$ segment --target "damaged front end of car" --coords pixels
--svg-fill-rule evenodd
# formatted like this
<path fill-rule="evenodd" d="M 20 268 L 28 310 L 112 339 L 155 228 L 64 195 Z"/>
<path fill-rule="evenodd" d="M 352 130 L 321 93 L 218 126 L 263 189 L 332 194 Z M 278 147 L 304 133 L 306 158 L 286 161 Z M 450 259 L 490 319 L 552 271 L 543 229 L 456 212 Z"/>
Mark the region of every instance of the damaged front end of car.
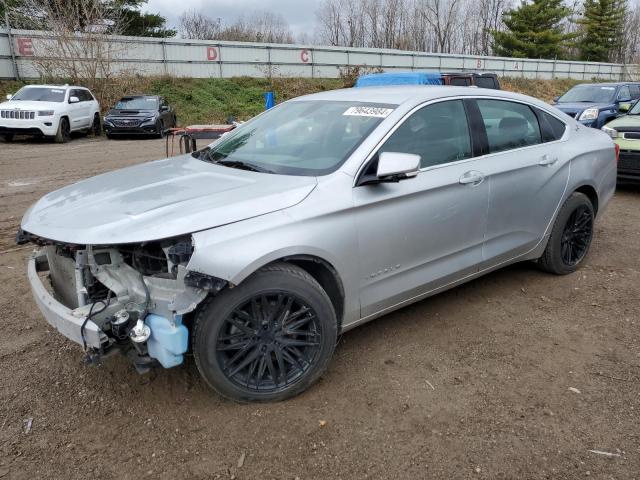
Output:
<path fill-rule="evenodd" d="M 135 244 L 113 245 L 77 245 L 52 241 L 21 231 L 18 236 L 20 243 L 31 242 L 39 245 L 29 261 L 28 274 L 35 300 L 49 324 L 68 338 L 83 346 L 89 362 L 95 363 L 105 356 L 118 352 L 127 356 L 141 374 L 158 364 L 167 369 L 182 363 L 189 346 L 189 331 L 183 320 L 209 295 L 216 293 L 227 286 L 227 281 L 189 270 L 188 264 L 194 250 L 190 236 Z"/>

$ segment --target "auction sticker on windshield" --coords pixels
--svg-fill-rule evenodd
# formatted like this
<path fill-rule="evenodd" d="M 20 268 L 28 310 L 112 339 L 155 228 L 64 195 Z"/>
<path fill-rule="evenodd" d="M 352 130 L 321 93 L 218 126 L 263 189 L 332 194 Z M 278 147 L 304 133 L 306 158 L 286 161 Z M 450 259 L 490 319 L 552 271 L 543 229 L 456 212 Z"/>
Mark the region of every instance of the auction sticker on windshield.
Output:
<path fill-rule="evenodd" d="M 346 110 L 343 114 L 345 116 L 357 116 L 372 117 L 385 118 L 389 116 L 393 111 L 393 109 L 387 108 L 376 107 L 366 106 L 354 106 Z"/>

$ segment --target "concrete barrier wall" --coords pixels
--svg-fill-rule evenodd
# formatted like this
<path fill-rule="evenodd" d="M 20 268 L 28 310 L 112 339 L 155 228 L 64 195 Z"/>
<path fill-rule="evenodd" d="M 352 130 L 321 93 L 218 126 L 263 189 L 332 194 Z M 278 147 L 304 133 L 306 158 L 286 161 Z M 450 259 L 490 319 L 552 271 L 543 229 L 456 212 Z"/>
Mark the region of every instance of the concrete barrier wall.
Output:
<path fill-rule="evenodd" d="M 234 42 L 226 42 L 138 37 L 110 36 L 109 51 L 112 56 L 111 69 L 115 72 L 128 72 L 143 75 L 166 75 L 197 78 L 246 76 L 255 77 L 273 76 L 334 78 L 339 76 L 340 68 L 348 66 L 366 66 L 390 71 L 397 70 L 488 71 L 503 76 L 546 79 L 557 78 L 570 78 L 584 80 L 595 78 L 615 81 L 631 79 L 637 70 L 636 66 L 606 63 L 523 59 L 430 53 L 393 50 Z M 18 77 L 26 79 L 38 79 L 40 72 L 34 60 L 40 57 L 57 57 L 55 42 L 47 32 L 16 30 L 0 30 L 0 78 L 16 78 L 16 67 Z M 84 58 L 76 58 L 76 62 L 82 62 Z"/>

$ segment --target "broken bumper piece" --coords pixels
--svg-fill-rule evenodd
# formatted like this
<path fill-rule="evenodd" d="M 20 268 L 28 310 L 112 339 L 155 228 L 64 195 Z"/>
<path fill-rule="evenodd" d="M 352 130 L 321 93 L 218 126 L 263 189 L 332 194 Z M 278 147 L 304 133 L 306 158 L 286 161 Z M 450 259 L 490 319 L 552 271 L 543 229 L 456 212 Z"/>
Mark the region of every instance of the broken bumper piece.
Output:
<path fill-rule="evenodd" d="M 47 290 L 38 274 L 38 265 L 47 263 L 46 253 L 38 252 L 29 260 L 28 267 L 28 277 L 34 298 L 40 310 L 48 323 L 59 331 L 63 335 L 69 339 L 83 346 L 83 341 L 81 332 L 82 326 L 85 321 L 85 316 L 75 316 L 73 311 L 55 299 L 51 293 Z M 108 339 L 104 332 L 93 321 L 88 321 L 84 328 L 84 339 L 88 347 L 100 349 L 108 344 Z"/>

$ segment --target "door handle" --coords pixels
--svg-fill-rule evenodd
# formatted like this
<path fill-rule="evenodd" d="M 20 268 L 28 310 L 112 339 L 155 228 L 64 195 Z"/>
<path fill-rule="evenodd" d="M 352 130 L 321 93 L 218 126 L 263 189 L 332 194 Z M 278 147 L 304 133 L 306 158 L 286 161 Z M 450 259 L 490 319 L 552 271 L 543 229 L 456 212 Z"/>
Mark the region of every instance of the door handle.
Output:
<path fill-rule="evenodd" d="M 459 183 L 465 185 L 473 185 L 471 186 L 479 185 L 483 181 L 485 177 L 481 172 L 475 171 L 468 171 L 463 174 L 459 179 Z"/>
<path fill-rule="evenodd" d="M 551 166 L 555 164 L 558 160 L 558 156 L 551 156 L 545 153 L 539 163 L 540 166 Z"/>

